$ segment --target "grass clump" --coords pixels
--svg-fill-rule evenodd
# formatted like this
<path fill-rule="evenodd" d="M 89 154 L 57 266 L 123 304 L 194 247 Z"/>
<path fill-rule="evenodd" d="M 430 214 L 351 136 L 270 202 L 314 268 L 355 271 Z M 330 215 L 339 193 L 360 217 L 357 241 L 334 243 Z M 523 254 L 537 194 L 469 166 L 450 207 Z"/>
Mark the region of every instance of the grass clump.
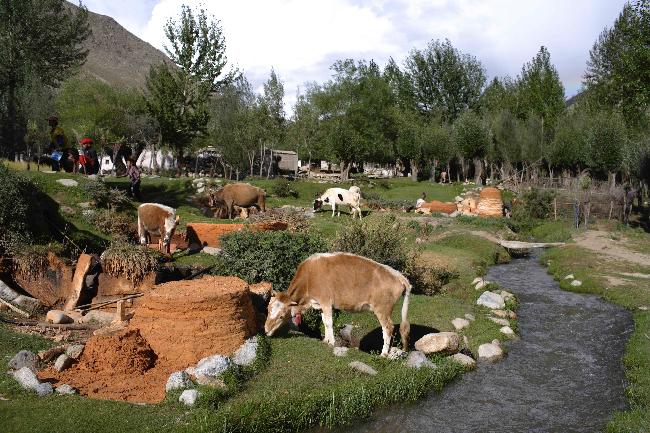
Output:
<path fill-rule="evenodd" d="M 299 194 L 298 191 L 292 188 L 292 184 L 289 180 L 281 178 L 276 179 L 271 187 L 271 193 L 275 196 L 284 198 L 289 197 L 298 198 Z"/>
<path fill-rule="evenodd" d="M 140 283 L 144 278 L 148 274 L 156 269 L 158 265 L 158 253 L 146 247 L 133 245 L 119 240 L 114 242 L 102 253 L 101 258 L 102 267 L 103 271 L 114 277 L 124 276 L 134 284 Z"/>
<path fill-rule="evenodd" d="M 130 204 L 130 200 L 124 191 L 116 188 L 110 188 L 100 181 L 88 181 L 83 183 L 83 188 L 97 207 L 116 211 L 123 210 Z"/>

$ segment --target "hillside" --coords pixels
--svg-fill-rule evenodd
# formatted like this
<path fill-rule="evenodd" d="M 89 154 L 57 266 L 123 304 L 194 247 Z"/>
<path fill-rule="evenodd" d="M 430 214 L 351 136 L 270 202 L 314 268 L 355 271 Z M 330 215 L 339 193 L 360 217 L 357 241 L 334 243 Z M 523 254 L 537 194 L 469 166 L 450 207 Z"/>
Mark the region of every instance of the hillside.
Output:
<path fill-rule="evenodd" d="M 131 33 L 110 17 L 89 11 L 89 22 L 92 33 L 84 44 L 89 51 L 86 63 L 83 65 L 81 73 L 101 80 L 117 87 L 144 87 L 150 66 L 168 60 L 165 54 Z M 70 3 L 71 8 L 75 9 L 78 7 Z"/>

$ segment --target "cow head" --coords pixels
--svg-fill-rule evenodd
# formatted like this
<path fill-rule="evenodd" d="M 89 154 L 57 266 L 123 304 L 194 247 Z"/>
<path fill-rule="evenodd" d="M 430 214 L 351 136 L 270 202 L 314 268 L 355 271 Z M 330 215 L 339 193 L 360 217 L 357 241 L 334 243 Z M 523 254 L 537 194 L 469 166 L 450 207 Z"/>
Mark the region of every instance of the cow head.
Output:
<path fill-rule="evenodd" d="M 164 236 L 162 240 L 162 245 L 165 251 L 169 256 L 170 252 L 170 244 L 176 228 L 180 220 L 180 216 L 176 216 L 175 220 L 169 219 L 165 222 L 165 232 Z"/>
<path fill-rule="evenodd" d="M 277 292 L 273 291 L 268 306 L 268 313 L 265 325 L 265 332 L 267 336 L 271 336 L 281 327 L 288 322 L 289 319 L 292 315 L 292 310 L 294 310 L 297 305 L 297 303 L 291 301 L 286 292 Z"/>
<path fill-rule="evenodd" d="M 322 206 L 323 204 L 323 200 L 319 199 L 321 198 L 316 198 L 314 201 L 313 206 L 313 210 L 315 211 L 319 210 Z"/>

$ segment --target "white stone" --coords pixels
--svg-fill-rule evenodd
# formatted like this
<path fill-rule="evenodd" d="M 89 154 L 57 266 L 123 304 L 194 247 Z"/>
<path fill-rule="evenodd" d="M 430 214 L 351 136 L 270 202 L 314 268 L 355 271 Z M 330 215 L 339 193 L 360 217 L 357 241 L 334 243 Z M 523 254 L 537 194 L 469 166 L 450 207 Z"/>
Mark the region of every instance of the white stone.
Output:
<path fill-rule="evenodd" d="M 258 345 L 258 341 L 257 337 L 251 337 L 244 342 L 237 350 L 234 354 L 232 360 L 236 364 L 242 366 L 247 366 L 252 364 L 255 360 L 257 355 Z"/>
<path fill-rule="evenodd" d="M 437 366 L 427 358 L 425 354 L 419 351 L 413 351 L 409 353 L 407 358 L 406 365 L 411 368 L 417 368 L 426 367 L 431 368 L 436 370 Z"/>
<path fill-rule="evenodd" d="M 96 323 L 102 326 L 106 326 L 111 324 L 115 318 L 115 314 L 107 311 L 91 310 L 78 321 L 81 323 Z"/>
<path fill-rule="evenodd" d="M 513 294 L 504 290 L 501 290 L 500 293 L 504 300 L 514 299 L 515 297 Z"/>
<path fill-rule="evenodd" d="M 476 303 L 477 305 L 481 305 L 491 309 L 503 309 L 505 306 L 505 302 L 502 296 L 499 294 L 488 291 L 484 291 L 478 299 Z"/>
<path fill-rule="evenodd" d="M 451 321 L 451 322 L 455 329 L 457 330 L 461 330 L 470 325 L 470 321 L 464 318 L 456 318 Z"/>
<path fill-rule="evenodd" d="M 333 352 L 334 355 L 338 357 L 343 357 L 347 356 L 349 349 L 350 348 L 344 347 L 334 347 Z"/>
<path fill-rule="evenodd" d="M 221 254 L 222 250 L 221 248 L 206 246 L 205 245 L 202 249 L 202 252 L 208 254 L 215 256 Z"/>
<path fill-rule="evenodd" d="M 515 335 L 514 331 L 509 327 L 511 326 L 504 326 L 500 328 L 500 332 L 509 337 L 514 337 Z"/>
<path fill-rule="evenodd" d="M 38 359 L 37 355 L 30 351 L 25 350 L 21 350 L 15 355 L 11 359 L 8 363 L 9 367 L 14 370 L 19 370 L 26 367 L 35 372 L 37 368 Z"/>
<path fill-rule="evenodd" d="M 78 360 L 83 352 L 85 346 L 82 344 L 76 344 L 70 346 L 66 349 L 65 354 L 69 357 L 73 359 Z"/>
<path fill-rule="evenodd" d="M 47 382 L 42 382 L 44 383 L 39 383 L 34 389 L 39 396 L 45 396 L 53 393 L 53 388 L 51 384 Z"/>
<path fill-rule="evenodd" d="M 63 384 L 59 386 L 55 389 L 56 393 L 64 395 L 70 395 L 75 394 L 77 393 L 75 389 L 71 386 L 67 384 Z"/>
<path fill-rule="evenodd" d="M 486 285 L 487 287 L 487 282 L 483 280 L 481 280 L 475 285 L 475 289 L 478 290 L 483 289 Z"/>
<path fill-rule="evenodd" d="M 471 357 L 461 353 L 456 353 L 458 354 L 455 354 L 450 357 L 453 361 L 458 363 L 464 366 L 472 368 L 475 368 L 476 364 L 476 361 L 472 358 Z"/>
<path fill-rule="evenodd" d="M 569 279 L 573 279 L 575 278 L 573 274 L 570 274 L 564 277 L 565 280 Z"/>
<path fill-rule="evenodd" d="M 582 285 L 582 282 L 579 280 L 574 280 L 571 282 L 571 286 L 576 287 L 578 287 Z"/>
<path fill-rule="evenodd" d="M 193 389 L 189 390 L 184 390 L 181 394 L 179 398 L 179 402 L 183 403 L 188 406 L 193 406 L 196 402 L 200 395 L 200 393 L 196 390 Z"/>
<path fill-rule="evenodd" d="M 188 388 L 192 384 L 188 374 L 184 371 L 178 371 L 173 373 L 169 377 L 165 387 L 166 391 L 167 392 L 178 389 Z"/>
<path fill-rule="evenodd" d="M 352 333 L 354 329 L 354 326 L 350 324 L 346 324 L 345 326 L 340 329 L 339 334 L 344 341 L 351 342 L 352 340 Z"/>
<path fill-rule="evenodd" d="M 92 204 L 91 202 L 81 202 L 77 204 L 80 208 L 84 209 L 88 209 L 91 208 Z"/>
<path fill-rule="evenodd" d="M 489 321 L 490 320 L 495 323 L 502 326 L 509 326 L 510 322 L 506 319 L 501 318 L 489 317 Z"/>
<path fill-rule="evenodd" d="M 483 278 L 482 277 L 478 277 L 474 279 L 471 284 L 474 286 L 475 285 L 481 281 L 483 281 Z"/>
<path fill-rule="evenodd" d="M 57 310 L 49 310 L 46 315 L 46 322 L 56 324 L 63 324 L 74 323 L 73 319 L 66 315 L 63 311 Z"/>
<path fill-rule="evenodd" d="M 72 179 L 58 179 L 56 182 L 64 186 L 69 187 L 74 187 L 78 186 L 78 182 Z"/>
<path fill-rule="evenodd" d="M 441 332 L 437 333 L 433 333 L 427 334 L 420 338 L 415 344 L 415 349 L 426 354 L 443 352 L 450 353 L 454 353 L 458 351 L 460 339 L 458 335 L 454 332 Z"/>
<path fill-rule="evenodd" d="M 499 360 L 503 357 L 503 352 L 502 348 L 498 345 L 493 343 L 486 343 L 480 345 L 478 351 L 480 361 L 481 360 L 492 362 Z"/>
<path fill-rule="evenodd" d="M 60 372 L 68 368 L 72 365 L 73 361 L 73 359 L 69 357 L 65 354 L 61 354 L 56 360 L 54 364 L 54 369 L 59 372 Z"/>
<path fill-rule="evenodd" d="M 6 301 L 11 302 L 20 295 L 20 294 L 12 289 L 1 280 L 0 281 L 0 298 L 4 299 Z"/>
<path fill-rule="evenodd" d="M 458 217 L 460 214 L 461 213 L 457 210 L 449 214 L 449 217 L 454 218 Z"/>
<path fill-rule="evenodd" d="M 388 359 L 393 360 L 395 360 L 403 358 L 406 356 L 406 352 L 403 350 L 399 348 L 395 347 L 391 347 L 389 351 L 388 358 Z"/>
<path fill-rule="evenodd" d="M 474 315 L 470 313 L 466 313 L 465 316 L 466 319 L 470 321 L 474 321 L 475 320 L 475 316 Z"/>
<path fill-rule="evenodd" d="M 203 375 L 211 377 L 217 377 L 228 369 L 232 364 L 231 358 L 218 354 L 201 359 L 197 364 L 195 371 L 195 376 Z"/>
<path fill-rule="evenodd" d="M 14 378 L 16 379 L 23 388 L 28 389 L 35 390 L 40 383 L 34 372 L 28 367 L 22 367 L 13 373 Z"/>
<path fill-rule="evenodd" d="M 359 361 L 353 361 L 348 364 L 348 366 L 360 372 L 371 375 L 373 376 L 378 374 L 376 370 L 364 363 Z"/>
<path fill-rule="evenodd" d="M 200 194 L 205 192 L 205 187 L 202 186 L 202 187 L 197 188 L 197 193 L 199 193 Z"/>
<path fill-rule="evenodd" d="M 497 310 L 492 310 L 491 313 L 495 316 L 502 318 L 516 319 L 517 317 L 516 313 L 510 310 L 506 310 L 496 309 Z"/>

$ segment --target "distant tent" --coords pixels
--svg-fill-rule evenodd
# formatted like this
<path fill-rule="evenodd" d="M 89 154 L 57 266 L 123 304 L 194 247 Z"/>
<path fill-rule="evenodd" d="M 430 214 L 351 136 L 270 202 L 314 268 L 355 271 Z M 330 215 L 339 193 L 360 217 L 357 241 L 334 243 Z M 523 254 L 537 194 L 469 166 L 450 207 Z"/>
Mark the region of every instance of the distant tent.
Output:
<path fill-rule="evenodd" d="M 146 149 L 140 153 L 135 165 L 141 169 L 152 171 L 156 168 L 169 170 L 170 169 L 176 169 L 177 167 L 176 161 L 171 151 L 167 151 L 157 150 L 155 153 L 155 158 L 152 150 Z"/>
<path fill-rule="evenodd" d="M 100 159 L 100 174 L 107 174 L 112 173 L 115 169 L 115 165 L 111 156 L 107 154 L 103 154 Z M 122 156 L 122 160 L 124 164 L 125 165 L 126 165 L 126 161 Z"/>

